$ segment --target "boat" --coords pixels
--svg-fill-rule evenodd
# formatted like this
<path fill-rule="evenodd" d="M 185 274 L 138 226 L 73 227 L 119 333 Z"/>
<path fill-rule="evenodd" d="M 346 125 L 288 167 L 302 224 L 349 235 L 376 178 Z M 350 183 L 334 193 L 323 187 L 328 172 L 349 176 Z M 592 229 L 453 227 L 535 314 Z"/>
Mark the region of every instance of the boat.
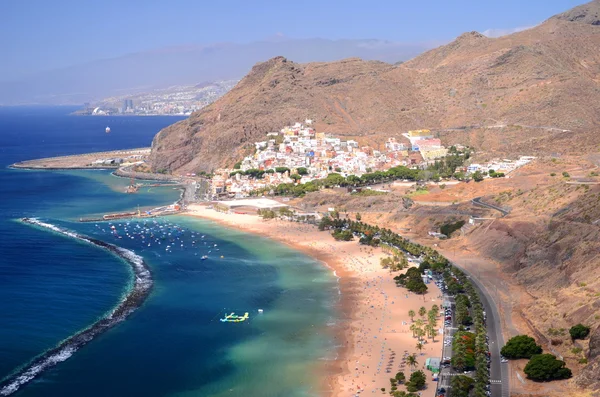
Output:
<path fill-rule="evenodd" d="M 205 260 L 209 258 L 208 257 L 207 255 L 203 255 L 201 258 L 201 260 Z"/>
<path fill-rule="evenodd" d="M 249 317 L 249 313 L 247 312 L 242 316 L 237 315 L 233 312 L 232 311 L 229 315 L 225 315 L 225 317 L 219 320 L 222 322 L 242 322 L 248 319 Z"/>
<path fill-rule="evenodd" d="M 105 129 L 106 134 L 107 133 L 110 133 L 111 130 L 110 127 L 107 126 Z"/>

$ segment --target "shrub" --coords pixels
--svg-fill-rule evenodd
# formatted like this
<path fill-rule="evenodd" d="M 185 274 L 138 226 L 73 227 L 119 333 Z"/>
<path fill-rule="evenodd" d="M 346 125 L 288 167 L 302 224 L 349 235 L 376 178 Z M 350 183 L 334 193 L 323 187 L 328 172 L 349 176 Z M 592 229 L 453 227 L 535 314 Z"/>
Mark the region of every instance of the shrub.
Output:
<path fill-rule="evenodd" d="M 563 177 L 568 178 L 570 177 L 570 174 L 569 173 L 565 171 L 565 172 L 562 173 Z"/>
<path fill-rule="evenodd" d="M 452 223 L 447 223 L 441 226 L 440 228 L 440 232 L 448 237 L 455 231 L 459 229 L 463 226 L 464 226 L 465 222 L 464 220 L 462 220 Z"/>
<path fill-rule="evenodd" d="M 511 359 L 530 358 L 534 355 L 542 353 L 542 349 L 541 346 L 537 345 L 535 341 L 532 337 L 525 335 L 518 335 L 508 340 L 506 344 L 501 350 L 501 354 L 505 357 Z"/>
<path fill-rule="evenodd" d="M 586 338 L 589 334 L 590 332 L 590 328 L 586 326 L 581 324 L 577 324 L 569 329 L 569 335 L 570 333 L 572 339 L 582 339 Z"/>
<path fill-rule="evenodd" d="M 535 354 L 523 369 L 528 378 L 535 381 L 548 381 L 571 378 L 572 374 L 571 370 L 565 366 L 565 362 L 561 360 L 557 360 L 555 356 L 551 354 Z"/>

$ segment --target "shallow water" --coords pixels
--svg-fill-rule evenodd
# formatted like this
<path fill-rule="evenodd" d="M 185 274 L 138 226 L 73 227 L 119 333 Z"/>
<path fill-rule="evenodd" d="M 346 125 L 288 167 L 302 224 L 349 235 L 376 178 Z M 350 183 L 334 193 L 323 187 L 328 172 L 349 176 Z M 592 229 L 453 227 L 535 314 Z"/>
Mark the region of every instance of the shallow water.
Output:
<path fill-rule="evenodd" d="M 332 339 L 326 325 L 335 323 L 335 304 L 338 297 L 337 281 L 330 271 L 312 259 L 267 239 L 223 228 L 210 222 L 177 216 L 159 219 L 153 222 L 78 223 L 80 216 L 172 203 L 180 193 L 170 188 L 143 190 L 133 196 L 121 193 L 129 181 L 111 176 L 108 171 L 74 171 L 44 172 L 1 169 L 0 174 L 0 309 L 0 379 L 58 342 L 92 323 L 116 305 L 132 284 L 132 273 L 126 264 L 106 251 L 13 220 L 24 216 L 37 217 L 60 226 L 134 251 L 145 259 L 154 275 L 154 288 L 148 299 L 129 319 L 103 334 L 15 394 L 20 396 L 300 396 L 316 394 L 315 363 L 334 354 Z M 112 147 L 94 128 L 103 126 L 108 120 L 63 116 L 64 110 L 31 110 L 29 115 L 0 113 L 0 130 L 21 128 L 21 134 L 32 134 L 25 147 L 14 142 L 7 144 L 7 136 L 0 140 L 3 162 L 12 163 L 35 151 L 35 157 L 63 154 L 53 143 L 76 130 L 82 143 L 69 142 L 68 153 L 146 146 L 155 132 L 174 119 L 148 118 L 138 121 L 121 121 L 138 139 L 129 136 L 126 146 Z M 249 312 L 251 320 L 241 323 L 223 323 L 217 320 L 231 310 L 241 314 Z M 39 138 L 41 128 L 45 131 L 43 142 Z M 159 227 L 170 228 L 171 237 Z"/>

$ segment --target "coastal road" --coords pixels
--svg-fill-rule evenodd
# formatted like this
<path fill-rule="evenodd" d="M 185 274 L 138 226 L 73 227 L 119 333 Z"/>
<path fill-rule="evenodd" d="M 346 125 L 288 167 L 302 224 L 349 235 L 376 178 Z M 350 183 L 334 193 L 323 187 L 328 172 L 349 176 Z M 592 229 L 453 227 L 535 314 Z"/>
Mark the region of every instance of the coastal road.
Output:
<path fill-rule="evenodd" d="M 471 200 L 473 204 L 485 207 L 496 210 L 502 213 L 502 217 L 508 216 L 509 212 L 509 211 L 497 206 L 483 202 L 481 201 L 482 197 L 477 197 Z"/>
<path fill-rule="evenodd" d="M 470 279 L 478 291 L 480 297 L 486 314 L 486 327 L 489 340 L 489 347 L 491 354 L 490 379 L 492 397 L 509 397 L 509 371 L 508 364 L 501 363 L 500 354 L 501 347 L 504 346 L 504 342 L 498 309 L 494 301 L 480 281 L 473 277 L 471 273 L 454 263 L 452 264 L 463 271 Z"/>

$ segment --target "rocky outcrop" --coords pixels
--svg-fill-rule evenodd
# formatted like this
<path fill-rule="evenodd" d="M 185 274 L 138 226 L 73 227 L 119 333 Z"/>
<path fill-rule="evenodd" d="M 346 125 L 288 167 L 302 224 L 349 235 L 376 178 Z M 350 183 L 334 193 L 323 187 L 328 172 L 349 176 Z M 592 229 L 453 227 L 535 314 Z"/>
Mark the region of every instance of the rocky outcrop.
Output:
<path fill-rule="evenodd" d="M 588 364 L 581 372 L 576 379 L 576 382 L 578 386 L 587 388 L 600 389 L 600 327 L 598 327 L 592 334 L 590 338 L 589 349 L 587 354 Z"/>
<path fill-rule="evenodd" d="M 570 10 L 564 13 L 554 16 L 553 19 L 564 20 L 573 22 L 577 22 L 589 24 L 598 26 L 600 23 L 600 0 L 595 0 L 588 3 L 581 5 Z"/>

